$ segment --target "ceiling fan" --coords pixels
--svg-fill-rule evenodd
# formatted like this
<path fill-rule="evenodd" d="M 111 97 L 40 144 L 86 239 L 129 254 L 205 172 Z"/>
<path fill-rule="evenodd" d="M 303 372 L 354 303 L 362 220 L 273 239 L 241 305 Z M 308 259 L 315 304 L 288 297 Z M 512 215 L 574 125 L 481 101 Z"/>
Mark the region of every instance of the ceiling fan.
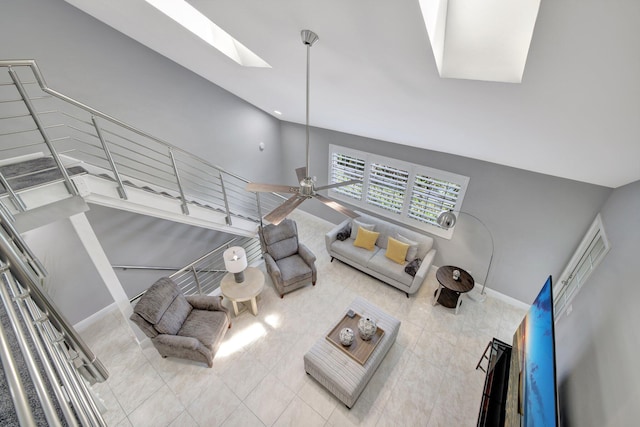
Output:
<path fill-rule="evenodd" d="M 300 187 L 285 185 L 281 185 L 258 183 L 251 182 L 246 185 L 246 190 L 253 192 L 264 192 L 287 193 L 293 194 L 292 196 L 265 216 L 264 219 L 269 222 L 276 225 L 286 218 L 290 213 L 304 201 L 310 198 L 314 198 L 325 204 L 335 210 L 354 219 L 360 215 L 331 199 L 317 193 L 317 191 L 360 183 L 360 180 L 355 179 L 322 186 L 316 187 L 314 181 L 309 172 L 309 101 L 310 47 L 318 40 L 318 36 L 313 32 L 309 30 L 302 30 L 301 33 L 303 43 L 307 48 L 306 100 L 306 165 L 296 169 L 296 173 Z"/>

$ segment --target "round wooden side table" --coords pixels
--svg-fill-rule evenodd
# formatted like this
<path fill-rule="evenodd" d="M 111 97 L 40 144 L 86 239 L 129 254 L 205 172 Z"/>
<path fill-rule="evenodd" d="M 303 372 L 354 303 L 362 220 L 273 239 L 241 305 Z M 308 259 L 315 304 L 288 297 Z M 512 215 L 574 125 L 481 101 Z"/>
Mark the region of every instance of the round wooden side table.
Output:
<path fill-rule="evenodd" d="M 468 292 L 472 290 L 475 282 L 472 276 L 467 272 L 459 267 L 451 266 L 443 266 L 438 269 L 436 273 L 436 277 L 439 283 L 439 287 L 434 294 L 433 305 L 440 304 L 446 307 L 455 309 L 455 314 L 457 314 L 462 301 L 460 297 L 462 293 Z M 457 281 L 453 279 L 453 270 L 457 270 L 461 273 Z"/>
<path fill-rule="evenodd" d="M 242 302 L 250 301 L 250 306 L 252 314 L 256 316 L 258 312 L 256 297 L 263 291 L 265 281 L 265 277 L 262 271 L 253 267 L 249 267 L 244 271 L 245 279 L 242 283 L 235 283 L 234 274 L 230 273 L 226 274 L 221 281 L 221 291 L 224 297 L 229 299 L 232 303 L 233 307 L 234 315 L 238 316 L 239 312 L 237 303 Z"/>

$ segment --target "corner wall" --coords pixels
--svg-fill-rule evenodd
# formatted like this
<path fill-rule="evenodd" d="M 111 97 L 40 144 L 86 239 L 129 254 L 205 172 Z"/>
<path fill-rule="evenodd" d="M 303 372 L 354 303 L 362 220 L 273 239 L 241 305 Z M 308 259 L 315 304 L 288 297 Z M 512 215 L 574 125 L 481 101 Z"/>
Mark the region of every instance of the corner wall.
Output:
<path fill-rule="evenodd" d="M 479 217 L 492 233 L 495 241 L 495 252 L 487 287 L 528 304 L 533 301 L 541 285 L 549 274 L 557 278 L 612 189 L 550 176 L 454 155 L 410 147 L 373 139 L 316 128 L 311 128 L 311 173 L 320 184 L 328 181 L 328 144 L 335 144 L 384 156 L 468 176 L 470 181 L 461 210 Z M 477 222 L 465 215 L 460 215 L 453 238 L 449 240 L 436 237 L 437 254 L 434 264 L 439 266 L 453 264 L 467 269 L 478 282 L 483 282 L 491 253 L 488 232 Z M 304 126 L 282 121 L 285 183 L 295 184 L 294 169 L 305 163 Z M 306 201 L 301 208 L 334 223 L 345 219 L 317 201 Z"/>
<path fill-rule="evenodd" d="M 565 314 L 556 322 L 556 350 L 561 403 L 564 417 L 563 425 L 569 427 L 629 426 L 638 424 L 640 417 L 640 370 L 638 366 L 638 355 L 640 351 L 640 312 L 638 305 L 640 298 L 640 284 L 638 278 L 638 248 L 640 244 L 640 180 L 614 190 L 601 211 L 604 228 L 612 248 L 589 278 L 572 302 L 570 315 Z"/>

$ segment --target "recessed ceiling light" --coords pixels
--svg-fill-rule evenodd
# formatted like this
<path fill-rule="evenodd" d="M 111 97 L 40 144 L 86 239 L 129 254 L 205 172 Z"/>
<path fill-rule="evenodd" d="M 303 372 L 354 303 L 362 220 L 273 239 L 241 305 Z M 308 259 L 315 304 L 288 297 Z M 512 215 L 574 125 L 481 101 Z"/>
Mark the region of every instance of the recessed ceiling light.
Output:
<path fill-rule="evenodd" d="M 274 110 L 274 113 L 277 115 L 282 115 L 282 112 L 277 110 Z"/>
<path fill-rule="evenodd" d="M 184 0 L 145 0 L 151 5 L 209 44 L 234 61 L 243 66 L 272 68 L 269 64 L 253 52 L 247 48 L 229 34 Z"/>

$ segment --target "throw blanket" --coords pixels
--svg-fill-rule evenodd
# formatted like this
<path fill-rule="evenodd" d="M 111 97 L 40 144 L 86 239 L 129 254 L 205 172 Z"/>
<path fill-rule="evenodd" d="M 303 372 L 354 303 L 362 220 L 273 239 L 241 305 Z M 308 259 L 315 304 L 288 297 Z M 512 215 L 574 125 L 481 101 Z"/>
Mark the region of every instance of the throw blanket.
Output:
<path fill-rule="evenodd" d="M 351 229 L 348 225 L 338 232 L 336 236 L 337 240 L 342 241 L 343 241 L 349 238 L 351 233 Z"/>
<path fill-rule="evenodd" d="M 404 271 L 413 277 L 415 277 L 416 274 L 421 264 L 422 260 L 421 258 L 417 258 L 407 264 Z"/>

